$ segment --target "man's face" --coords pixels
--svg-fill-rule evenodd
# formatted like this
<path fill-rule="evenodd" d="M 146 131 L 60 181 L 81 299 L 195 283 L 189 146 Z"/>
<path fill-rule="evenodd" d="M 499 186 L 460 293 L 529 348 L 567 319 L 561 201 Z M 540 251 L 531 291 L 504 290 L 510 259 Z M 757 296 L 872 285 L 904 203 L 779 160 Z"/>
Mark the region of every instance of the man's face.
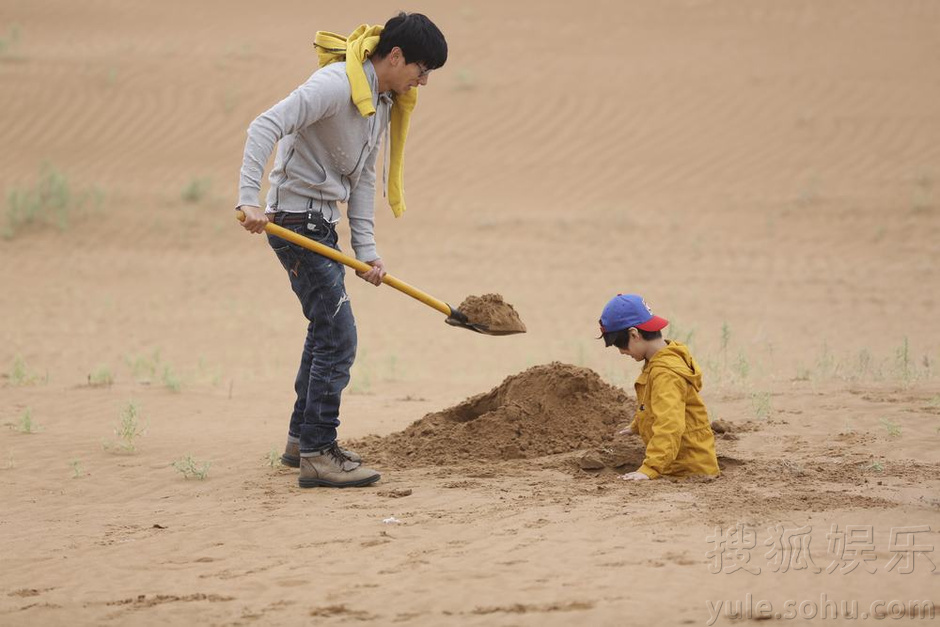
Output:
<path fill-rule="evenodd" d="M 392 48 L 394 74 L 390 82 L 390 86 L 393 91 L 398 94 L 403 94 L 415 87 L 426 85 L 428 81 L 428 76 L 431 71 L 421 63 L 406 63 L 404 56 L 398 48 Z"/>

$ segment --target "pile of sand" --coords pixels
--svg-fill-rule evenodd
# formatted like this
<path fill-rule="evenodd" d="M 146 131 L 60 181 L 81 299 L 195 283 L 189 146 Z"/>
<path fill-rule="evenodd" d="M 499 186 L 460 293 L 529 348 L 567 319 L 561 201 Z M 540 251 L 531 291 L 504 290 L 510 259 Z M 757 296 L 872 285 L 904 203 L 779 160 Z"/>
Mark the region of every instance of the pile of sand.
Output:
<path fill-rule="evenodd" d="M 635 412 L 635 402 L 621 389 L 608 385 L 591 369 L 555 362 L 534 367 L 506 379 L 490 392 L 474 396 L 451 408 L 427 415 L 400 432 L 384 437 L 372 436 L 354 444 L 371 461 L 412 466 L 437 465 L 464 461 L 528 459 L 598 447 L 613 442 L 617 428 L 628 424 Z"/>
<path fill-rule="evenodd" d="M 459 311 L 465 314 L 471 323 L 483 326 L 489 330 L 510 333 L 526 333 L 526 327 L 512 305 L 504 301 L 503 297 L 498 294 L 486 294 L 480 297 L 469 295 L 458 307 Z"/>

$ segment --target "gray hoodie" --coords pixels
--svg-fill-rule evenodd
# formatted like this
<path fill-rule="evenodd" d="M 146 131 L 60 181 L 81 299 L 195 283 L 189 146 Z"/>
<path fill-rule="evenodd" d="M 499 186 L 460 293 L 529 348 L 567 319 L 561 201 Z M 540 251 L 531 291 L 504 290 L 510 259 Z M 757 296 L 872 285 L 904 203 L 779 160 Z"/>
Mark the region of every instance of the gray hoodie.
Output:
<path fill-rule="evenodd" d="M 362 66 L 371 85 L 376 113 L 368 118 L 362 116 L 352 102 L 350 85 L 345 70 L 345 62 L 337 62 L 320 69 L 286 98 L 259 116 L 250 124 L 240 175 L 239 205 L 259 206 L 260 189 L 264 168 L 276 143 L 277 155 L 269 179 L 271 184 L 267 197 L 268 211 L 302 212 L 319 211 L 331 222 L 338 222 L 340 215 L 335 203 L 346 202 L 352 242 L 357 259 L 368 262 L 378 258 L 374 237 L 375 162 L 383 133 L 387 130 L 392 100 L 387 93 L 378 94 L 378 81 L 372 62 L 368 61 Z"/>

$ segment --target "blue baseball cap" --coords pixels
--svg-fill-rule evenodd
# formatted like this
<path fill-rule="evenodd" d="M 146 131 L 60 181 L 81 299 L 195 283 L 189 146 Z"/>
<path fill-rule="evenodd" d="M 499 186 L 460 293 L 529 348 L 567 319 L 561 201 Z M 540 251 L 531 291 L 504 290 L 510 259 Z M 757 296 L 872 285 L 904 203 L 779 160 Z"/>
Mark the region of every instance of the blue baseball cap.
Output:
<path fill-rule="evenodd" d="M 619 294 L 608 302 L 603 311 L 599 321 L 602 335 L 606 346 L 612 345 L 612 334 L 632 327 L 649 332 L 660 331 L 668 325 L 668 321 L 653 314 L 650 307 L 641 296 L 633 294 Z"/>

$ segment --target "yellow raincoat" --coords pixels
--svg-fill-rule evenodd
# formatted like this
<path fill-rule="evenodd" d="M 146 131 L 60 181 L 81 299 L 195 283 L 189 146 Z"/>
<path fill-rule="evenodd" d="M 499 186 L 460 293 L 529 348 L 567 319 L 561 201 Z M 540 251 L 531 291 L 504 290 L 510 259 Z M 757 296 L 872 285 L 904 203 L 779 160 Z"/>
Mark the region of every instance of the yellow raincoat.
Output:
<path fill-rule="evenodd" d="M 346 71 L 351 87 L 351 98 L 363 117 L 374 115 L 371 89 L 362 66 L 378 45 L 384 26 L 370 26 L 363 24 L 347 37 L 326 31 L 317 31 L 315 41 L 320 68 L 338 61 L 346 60 Z M 401 216 L 405 210 L 403 176 L 404 148 L 410 124 L 410 117 L 417 101 L 417 88 L 413 88 L 404 94 L 399 94 L 394 97 L 390 115 L 390 141 L 388 170 L 389 174 L 388 187 L 389 203 L 396 218 Z"/>
<path fill-rule="evenodd" d="M 639 471 L 654 479 L 662 475 L 680 476 L 701 475 L 719 476 L 714 437 L 705 406 L 699 395 L 702 385 L 702 372 L 685 345 L 667 339 L 667 347 L 660 350 L 648 361 L 635 383 L 638 407 L 631 428 L 641 436 L 647 447 L 645 460 Z"/>

